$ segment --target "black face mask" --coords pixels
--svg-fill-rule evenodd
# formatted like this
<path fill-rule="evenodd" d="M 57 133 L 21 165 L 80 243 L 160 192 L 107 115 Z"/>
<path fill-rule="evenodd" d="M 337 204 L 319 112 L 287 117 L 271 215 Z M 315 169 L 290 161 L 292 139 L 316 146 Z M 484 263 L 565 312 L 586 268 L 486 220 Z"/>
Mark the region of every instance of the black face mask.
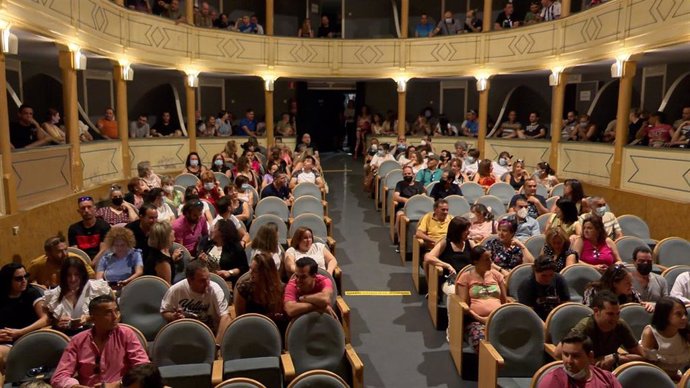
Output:
<path fill-rule="evenodd" d="M 639 263 L 641 264 L 636 264 L 636 268 L 639 273 L 644 276 L 649 275 L 650 272 L 651 274 L 652 268 L 652 263 Z"/>
<path fill-rule="evenodd" d="M 403 180 L 408 183 L 413 181 L 413 176 L 405 176 L 404 175 Z"/>
<path fill-rule="evenodd" d="M 120 197 L 118 198 L 113 198 L 112 201 L 113 205 L 117 206 L 121 206 L 123 203 L 124 199 Z"/>

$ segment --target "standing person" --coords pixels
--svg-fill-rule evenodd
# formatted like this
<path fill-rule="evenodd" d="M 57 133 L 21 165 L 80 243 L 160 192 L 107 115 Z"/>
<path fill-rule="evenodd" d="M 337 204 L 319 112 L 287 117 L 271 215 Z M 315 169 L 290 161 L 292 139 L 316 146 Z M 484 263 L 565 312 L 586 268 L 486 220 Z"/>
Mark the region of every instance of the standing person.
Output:
<path fill-rule="evenodd" d="M 366 140 L 367 136 L 371 129 L 372 118 L 367 105 L 363 105 L 361 109 L 360 113 L 357 117 L 356 126 L 357 124 L 356 133 L 356 140 L 355 147 L 353 153 L 353 159 L 357 159 L 357 155 L 361 150 L 362 157 L 365 158 L 366 156 Z"/>
<path fill-rule="evenodd" d="M 434 28 L 432 24 L 428 19 L 428 15 L 425 13 L 420 14 L 420 22 L 416 25 L 415 30 L 415 37 L 429 37 L 433 36 Z"/>
<path fill-rule="evenodd" d="M 463 24 L 458 20 L 454 19 L 452 11 L 448 10 L 444 13 L 444 19 L 439 22 L 436 28 L 432 32 L 431 36 L 444 35 L 455 35 L 463 32 L 464 28 Z"/>
<path fill-rule="evenodd" d="M 78 212 L 81 216 L 82 220 L 71 225 L 68 230 L 68 241 L 70 246 L 78 248 L 85 252 L 93 259 L 105 248 L 104 243 L 105 236 L 110 229 L 110 225 L 102 219 L 96 217 L 96 211 L 94 201 L 91 196 L 83 196 L 78 198 Z"/>

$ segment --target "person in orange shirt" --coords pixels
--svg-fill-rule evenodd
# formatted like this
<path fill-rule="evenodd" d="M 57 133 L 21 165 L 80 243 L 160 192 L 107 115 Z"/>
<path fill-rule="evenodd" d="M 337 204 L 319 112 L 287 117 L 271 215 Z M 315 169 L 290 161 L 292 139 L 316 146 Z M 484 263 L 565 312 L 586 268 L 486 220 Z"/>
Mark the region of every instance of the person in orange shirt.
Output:
<path fill-rule="evenodd" d="M 114 116 L 114 110 L 111 108 L 106 108 L 104 117 L 98 120 L 97 126 L 101 134 L 107 139 L 117 139 L 119 138 L 117 122 Z"/>

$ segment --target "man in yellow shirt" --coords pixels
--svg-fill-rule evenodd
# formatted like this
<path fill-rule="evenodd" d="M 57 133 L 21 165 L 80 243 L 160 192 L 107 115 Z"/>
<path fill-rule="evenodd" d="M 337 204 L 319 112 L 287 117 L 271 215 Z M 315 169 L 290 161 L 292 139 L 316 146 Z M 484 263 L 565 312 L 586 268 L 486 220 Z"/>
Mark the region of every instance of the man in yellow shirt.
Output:
<path fill-rule="evenodd" d="M 29 263 L 28 270 L 30 277 L 29 281 L 42 285 L 48 288 L 53 288 L 60 284 L 60 269 L 65 258 L 69 256 L 78 258 L 85 262 L 89 277 L 94 279 L 95 273 L 90 263 L 86 262 L 80 257 L 72 253 L 68 253 L 67 248 L 67 244 L 63 236 L 58 235 L 50 238 L 45 241 L 44 246 L 45 255 L 40 256 Z"/>
<path fill-rule="evenodd" d="M 444 199 L 439 199 L 434 203 L 433 211 L 426 214 L 424 216 L 419 222 L 416 233 L 416 238 L 423 240 L 425 248 L 430 249 L 441 239 L 446 236 L 451 217 L 448 216 L 449 208 L 448 202 Z"/>

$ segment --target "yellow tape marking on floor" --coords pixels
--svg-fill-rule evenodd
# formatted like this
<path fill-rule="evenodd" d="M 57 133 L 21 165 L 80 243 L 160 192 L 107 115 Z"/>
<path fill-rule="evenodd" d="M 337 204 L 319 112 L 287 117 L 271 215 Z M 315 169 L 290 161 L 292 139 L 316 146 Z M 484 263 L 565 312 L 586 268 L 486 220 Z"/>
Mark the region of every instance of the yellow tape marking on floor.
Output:
<path fill-rule="evenodd" d="M 345 296 L 410 296 L 412 292 L 408 291 L 345 291 Z"/>

